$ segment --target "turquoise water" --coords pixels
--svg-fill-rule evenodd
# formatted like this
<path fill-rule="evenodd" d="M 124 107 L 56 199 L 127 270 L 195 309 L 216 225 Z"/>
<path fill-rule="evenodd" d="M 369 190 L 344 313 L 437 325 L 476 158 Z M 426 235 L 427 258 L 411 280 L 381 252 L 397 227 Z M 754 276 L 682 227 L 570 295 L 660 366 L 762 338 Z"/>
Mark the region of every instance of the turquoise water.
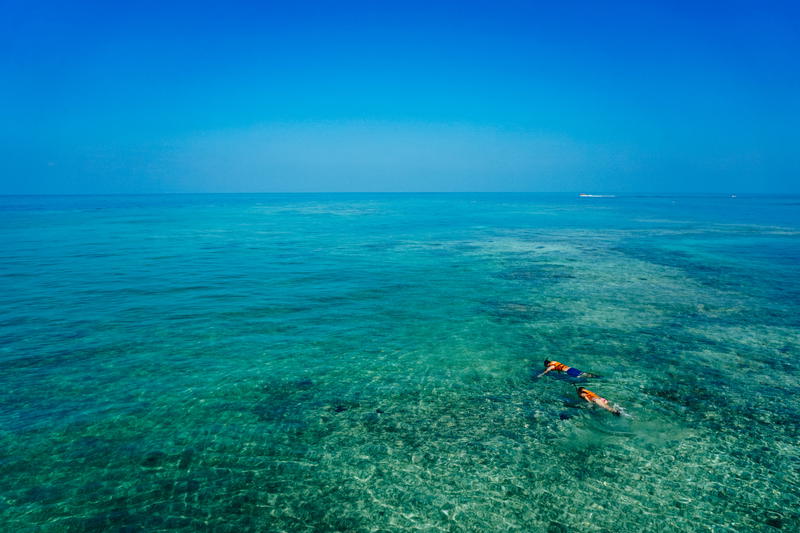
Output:
<path fill-rule="evenodd" d="M 797 531 L 800 523 L 800 334 L 800 197 L 629 197 L 580 199 L 572 195 L 455 194 L 451 195 L 211 195 L 0 198 L 0 522 L 7 531 L 461 531 L 626 532 L 659 531 Z M 578 400 L 571 382 L 554 375 L 535 380 L 545 356 L 604 376 L 587 387 L 626 409 L 620 418 Z"/>

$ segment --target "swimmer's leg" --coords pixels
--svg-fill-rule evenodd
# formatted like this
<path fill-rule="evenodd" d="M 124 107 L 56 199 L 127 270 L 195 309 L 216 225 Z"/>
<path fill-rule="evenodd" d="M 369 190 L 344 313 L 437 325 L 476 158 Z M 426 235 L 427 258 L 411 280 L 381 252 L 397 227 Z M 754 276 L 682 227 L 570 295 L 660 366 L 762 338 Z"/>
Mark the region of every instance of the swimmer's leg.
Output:
<path fill-rule="evenodd" d="M 574 378 L 582 376 L 584 373 L 578 369 L 576 368 L 569 368 L 566 372 L 567 375 Z"/>
<path fill-rule="evenodd" d="M 617 416 L 623 416 L 631 419 L 631 415 L 627 413 L 625 409 L 616 404 L 614 404 L 613 406 L 615 413 L 613 413 Z"/>

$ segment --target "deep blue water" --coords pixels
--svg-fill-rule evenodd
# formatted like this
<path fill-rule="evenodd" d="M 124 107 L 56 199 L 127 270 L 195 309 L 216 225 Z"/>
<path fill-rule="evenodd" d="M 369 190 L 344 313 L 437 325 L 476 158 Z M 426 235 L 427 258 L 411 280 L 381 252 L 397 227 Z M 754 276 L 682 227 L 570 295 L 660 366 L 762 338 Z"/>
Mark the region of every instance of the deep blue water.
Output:
<path fill-rule="evenodd" d="M 800 526 L 800 334 L 800 196 L 637 196 L 606 198 L 526 194 L 320 195 L 0 196 L 0 524 L 8 531 L 392 531 L 416 528 L 427 531 L 796 531 Z M 546 357 L 604 376 L 584 385 L 625 409 L 619 419 L 578 399 L 572 383 L 556 375 L 534 379 Z"/>

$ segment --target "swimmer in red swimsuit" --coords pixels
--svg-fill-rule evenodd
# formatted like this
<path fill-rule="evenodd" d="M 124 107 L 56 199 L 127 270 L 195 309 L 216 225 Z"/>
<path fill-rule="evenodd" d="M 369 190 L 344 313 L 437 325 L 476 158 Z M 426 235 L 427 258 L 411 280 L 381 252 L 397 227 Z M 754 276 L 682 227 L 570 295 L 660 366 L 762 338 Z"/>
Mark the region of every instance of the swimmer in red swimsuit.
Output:
<path fill-rule="evenodd" d="M 619 409 L 610 406 L 608 400 L 605 399 L 583 387 L 577 387 L 576 391 L 580 397 L 590 403 L 593 403 L 609 411 L 618 417 L 622 414 Z"/>

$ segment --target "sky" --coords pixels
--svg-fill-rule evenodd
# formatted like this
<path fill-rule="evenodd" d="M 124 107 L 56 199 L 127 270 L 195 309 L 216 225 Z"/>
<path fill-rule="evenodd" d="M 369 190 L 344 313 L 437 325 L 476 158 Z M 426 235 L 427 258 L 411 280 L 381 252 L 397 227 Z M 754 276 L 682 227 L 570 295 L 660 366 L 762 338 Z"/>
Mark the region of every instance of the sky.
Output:
<path fill-rule="evenodd" d="M 799 193 L 800 179 L 800 4 L 789 2 L 500 1 L 236 2 L 42 2 L 35 0 L 0 0 L 0 194 L 40 194 L 218 192 L 412 192 L 442 191 Z"/>

